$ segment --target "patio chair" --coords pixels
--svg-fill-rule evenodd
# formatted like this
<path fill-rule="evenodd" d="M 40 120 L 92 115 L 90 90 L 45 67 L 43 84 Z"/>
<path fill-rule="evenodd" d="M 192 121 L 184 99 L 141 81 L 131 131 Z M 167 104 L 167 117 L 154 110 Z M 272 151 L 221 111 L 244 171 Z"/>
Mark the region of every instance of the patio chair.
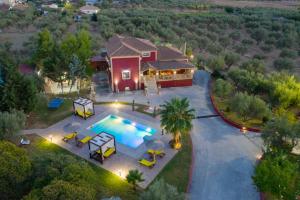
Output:
<path fill-rule="evenodd" d="M 84 138 L 78 141 L 77 146 L 81 147 L 85 144 L 89 142 L 87 141 L 89 141 L 93 138 L 90 136 L 85 136 Z"/>
<path fill-rule="evenodd" d="M 148 151 L 147 152 L 151 155 L 156 155 L 162 158 L 163 157 L 165 156 L 165 152 L 162 150 L 158 150 L 148 149 Z"/>
<path fill-rule="evenodd" d="M 73 132 L 73 133 L 68 134 L 64 136 L 62 140 L 65 142 L 69 142 L 67 141 L 74 139 L 77 135 L 78 133 L 77 132 Z"/>
<path fill-rule="evenodd" d="M 154 167 L 154 166 L 156 163 L 155 155 L 152 161 L 149 161 L 149 160 L 142 158 L 144 159 L 139 160 L 139 163 L 145 166 L 150 168 Z"/>

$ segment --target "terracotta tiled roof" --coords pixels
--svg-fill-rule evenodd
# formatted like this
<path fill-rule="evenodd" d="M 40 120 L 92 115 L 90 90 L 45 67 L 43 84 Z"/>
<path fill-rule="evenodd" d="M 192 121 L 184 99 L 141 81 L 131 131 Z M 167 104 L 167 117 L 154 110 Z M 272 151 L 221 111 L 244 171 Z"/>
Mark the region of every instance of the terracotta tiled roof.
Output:
<path fill-rule="evenodd" d="M 173 47 L 162 46 L 158 46 L 158 60 L 162 61 L 177 60 L 186 60 L 187 58 L 188 57 L 184 56 L 182 52 L 177 49 Z"/>
<path fill-rule="evenodd" d="M 136 56 L 141 55 L 142 50 L 143 51 L 152 51 L 156 50 L 156 48 L 154 44 L 153 44 L 148 40 L 138 38 L 130 37 L 126 37 L 117 35 L 111 38 L 110 38 L 106 44 L 107 53 L 109 57 L 118 56 Z"/>
<path fill-rule="evenodd" d="M 195 66 L 189 62 L 185 61 L 179 61 L 174 60 L 172 61 L 161 61 L 147 62 L 142 64 L 141 69 L 143 71 L 148 70 L 150 68 L 157 70 L 161 70 L 176 69 L 191 69 L 195 68 Z"/>

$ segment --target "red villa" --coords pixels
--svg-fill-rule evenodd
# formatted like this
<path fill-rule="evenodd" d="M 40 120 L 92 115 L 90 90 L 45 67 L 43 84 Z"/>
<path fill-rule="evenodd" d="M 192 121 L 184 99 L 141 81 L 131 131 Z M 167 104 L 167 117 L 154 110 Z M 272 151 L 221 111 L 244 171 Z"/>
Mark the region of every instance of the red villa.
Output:
<path fill-rule="evenodd" d="M 160 46 L 156 46 L 148 40 L 138 38 L 121 36 L 117 35 L 109 39 L 106 45 L 107 56 L 106 59 L 108 64 L 111 87 L 114 92 L 130 90 L 145 89 L 147 93 L 153 92 L 157 92 L 159 87 L 191 86 L 192 84 L 193 73 L 195 68 L 188 60 L 189 59 L 178 50 L 172 47 Z"/>

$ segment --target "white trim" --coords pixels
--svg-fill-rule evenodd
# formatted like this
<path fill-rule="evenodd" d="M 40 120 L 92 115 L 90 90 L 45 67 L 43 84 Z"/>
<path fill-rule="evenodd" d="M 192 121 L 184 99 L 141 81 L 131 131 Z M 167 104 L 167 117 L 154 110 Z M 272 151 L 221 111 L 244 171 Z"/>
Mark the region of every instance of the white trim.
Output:
<path fill-rule="evenodd" d="M 110 56 L 110 60 L 111 66 L 110 64 L 111 70 L 111 79 L 112 91 L 115 92 L 114 89 L 114 85 L 113 72 L 113 66 L 112 59 Z"/>
<path fill-rule="evenodd" d="M 138 76 L 138 89 L 142 88 L 141 87 L 140 73 L 141 71 L 141 61 L 142 59 L 143 58 L 139 57 L 139 63 Z"/>

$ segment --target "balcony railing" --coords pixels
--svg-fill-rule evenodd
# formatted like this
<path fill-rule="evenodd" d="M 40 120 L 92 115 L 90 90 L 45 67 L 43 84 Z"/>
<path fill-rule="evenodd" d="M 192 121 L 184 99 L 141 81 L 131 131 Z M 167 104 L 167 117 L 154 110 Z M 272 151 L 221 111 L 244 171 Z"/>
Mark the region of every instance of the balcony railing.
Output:
<path fill-rule="evenodd" d="M 181 80 L 192 79 L 193 77 L 193 73 L 189 73 L 185 74 L 181 74 L 165 75 L 144 75 L 144 77 L 142 78 L 146 79 L 155 78 L 157 82 L 158 81 L 166 81 L 177 80 Z"/>

